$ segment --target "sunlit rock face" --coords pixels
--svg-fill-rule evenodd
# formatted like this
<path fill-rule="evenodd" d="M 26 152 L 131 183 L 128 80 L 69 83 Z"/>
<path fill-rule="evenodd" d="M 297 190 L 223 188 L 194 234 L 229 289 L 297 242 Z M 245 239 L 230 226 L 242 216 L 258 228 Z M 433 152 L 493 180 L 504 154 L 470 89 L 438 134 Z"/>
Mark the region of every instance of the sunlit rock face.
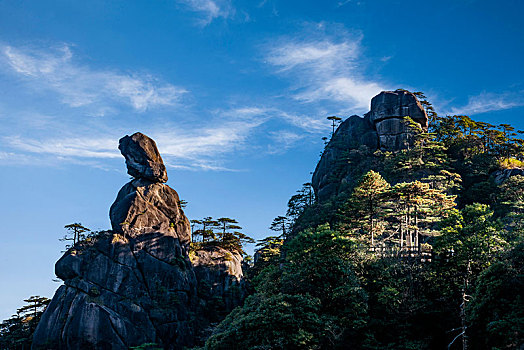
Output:
<path fill-rule="evenodd" d="M 237 252 L 231 252 L 219 247 L 207 247 L 192 253 L 191 259 L 198 284 L 198 295 L 200 303 L 197 314 L 199 327 L 195 337 L 201 341 L 206 339 L 210 336 L 213 329 L 211 326 L 222 320 L 231 310 L 240 305 L 246 296 L 248 288 L 244 279 L 242 267 L 243 263 L 243 258 L 241 254 Z"/>
<path fill-rule="evenodd" d="M 369 154 L 379 149 L 394 152 L 410 147 L 413 143 L 414 129 L 410 128 L 404 119 L 407 115 L 415 122 L 419 124 L 421 130 L 427 130 L 428 124 L 428 119 L 423 107 L 412 93 L 401 90 L 395 91 L 384 91 L 371 99 L 371 110 L 362 117 L 354 115 L 342 122 L 327 145 L 312 177 L 312 184 L 318 201 L 324 201 L 340 192 L 343 187 L 354 182 L 351 173 L 351 165 L 348 161 L 348 155 L 352 153 Z"/>
<path fill-rule="evenodd" d="M 166 169 L 156 145 L 155 141 L 141 133 L 137 132 L 131 136 L 126 136 L 119 140 L 119 148 L 126 160 L 126 164 L 129 175 L 130 175 L 137 179 L 146 179 L 155 182 L 165 183 L 168 179 Z"/>
<path fill-rule="evenodd" d="M 77 244 L 66 252 L 55 266 L 56 275 L 65 282 L 58 290 L 43 315 L 34 335 L 33 349 L 124 349 L 152 342 L 166 349 L 182 349 L 202 342 L 211 323 L 219 321 L 234 307 L 241 303 L 245 295 L 241 266 L 243 257 L 232 254 L 235 258 L 226 262 L 219 259 L 204 259 L 206 263 L 198 262 L 195 269 L 189 257 L 191 234 L 189 222 L 182 210 L 177 192 L 164 183 L 167 177 L 163 163 L 154 141 L 142 134 L 137 133 L 120 139 L 120 149 L 126 160 L 129 172 L 134 178 L 120 190 L 110 210 L 110 217 L 113 230 L 101 233 L 97 237 Z M 212 316 L 205 314 L 213 302 L 220 302 L 222 313 Z M 234 295 L 228 292 L 235 284 L 240 292 Z M 197 253 L 203 256 L 209 253 Z"/>
<path fill-rule="evenodd" d="M 190 223 L 181 210 L 179 197 L 176 191 L 162 183 L 156 183 L 143 179 L 135 179 L 124 186 L 119 192 L 115 201 L 110 209 L 110 216 L 112 227 L 114 231 L 132 237 L 145 233 L 159 232 L 176 237 L 183 243 L 190 243 Z"/>

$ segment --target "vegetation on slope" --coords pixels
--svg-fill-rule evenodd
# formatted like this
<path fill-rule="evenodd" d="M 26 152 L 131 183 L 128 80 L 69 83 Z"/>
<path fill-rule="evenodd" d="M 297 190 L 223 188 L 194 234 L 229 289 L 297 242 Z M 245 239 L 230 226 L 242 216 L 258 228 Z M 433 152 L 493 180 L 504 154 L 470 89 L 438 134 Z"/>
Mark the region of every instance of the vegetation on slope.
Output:
<path fill-rule="evenodd" d="M 338 194 L 323 202 L 312 200 L 306 186 L 290 199 L 288 215 L 278 220 L 290 223 L 280 237 L 270 237 L 262 241 L 250 276 L 256 292 L 246 300 L 244 306 L 233 311 L 217 328 L 206 344 L 207 349 L 430 349 L 438 348 L 487 349 L 518 348 L 523 345 L 524 309 L 523 300 L 524 176 L 512 176 L 501 184 L 495 182 L 493 172 L 522 164 L 524 157 L 524 143 L 511 126 L 504 124 L 497 127 L 462 116 L 438 117 L 421 92 L 417 94 L 426 108 L 432 124 L 428 133 L 418 130 L 413 147 L 394 153 L 361 149 L 348 152 L 338 165 L 338 173 L 352 172 L 359 181 L 347 185 Z"/>

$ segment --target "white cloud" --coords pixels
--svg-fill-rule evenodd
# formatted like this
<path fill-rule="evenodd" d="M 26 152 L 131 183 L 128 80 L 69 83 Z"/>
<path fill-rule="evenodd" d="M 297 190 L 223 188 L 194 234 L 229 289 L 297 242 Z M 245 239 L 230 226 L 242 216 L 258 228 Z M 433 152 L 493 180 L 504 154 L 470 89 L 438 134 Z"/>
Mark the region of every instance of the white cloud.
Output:
<path fill-rule="evenodd" d="M 20 151 L 41 154 L 48 154 L 60 157 L 87 158 L 115 158 L 120 157 L 118 150 L 118 141 L 113 138 L 99 138 L 99 139 L 87 137 L 63 138 L 34 139 L 17 136 L 4 137 L 5 143 L 11 147 Z"/>
<path fill-rule="evenodd" d="M 326 130 L 326 123 L 304 116 L 289 114 L 276 108 L 266 108 L 254 106 L 241 107 L 215 111 L 209 114 L 207 123 L 201 120 L 190 125 L 168 123 L 161 128 L 146 128 L 145 133 L 156 141 L 162 156 L 167 165 L 174 168 L 198 170 L 232 170 L 225 166 L 233 154 L 237 155 L 243 152 L 252 152 L 262 145 L 271 153 L 282 152 L 294 146 L 297 141 L 305 137 Z M 81 161 L 89 165 L 100 165 L 97 161 L 121 157 L 118 147 L 118 139 L 123 136 L 121 129 L 92 132 L 91 128 L 79 130 L 73 135 L 63 131 L 61 136 L 49 136 L 43 129 L 39 137 L 31 134 L 23 136 L 5 136 L 0 141 L 7 150 L 0 153 L 0 161 L 7 162 L 13 161 L 20 155 L 30 155 L 50 158 L 56 161 L 71 162 L 77 163 Z M 268 133 L 269 137 L 258 138 L 253 134 L 262 132 L 261 126 L 271 121 L 282 121 L 291 126 L 300 129 L 298 133 L 290 130 Z M 53 129 L 59 128 L 56 124 Z"/>
<path fill-rule="evenodd" d="M 204 125 L 194 124 L 190 126 L 176 125 L 166 125 L 161 129 L 151 129 L 146 133 L 157 142 L 159 149 L 167 164 L 178 168 L 212 170 L 227 170 L 223 165 L 227 156 L 244 144 L 246 140 L 256 128 L 268 120 L 264 110 L 259 108 L 247 107 L 216 112 L 212 121 Z M 7 162 L 16 158 L 16 154 L 31 154 L 47 156 L 64 161 L 75 161 L 79 159 L 96 159 L 101 160 L 121 157 L 118 147 L 118 139 L 123 136 L 119 129 L 101 136 L 101 132 L 94 133 L 89 130 L 82 130 L 72 137 L 5 136 L 0 140 L 3 145 L 11 150 L 0 152 L 0 160 Z"/>
<path fill-rule="evenodd" d="M 234 14 L 234 9 L 231 4 L 229 0 L 178 0 L 178 2 L 187 6 L 190 10 L 198 13 L 202 15 L 202 18 L 198 21 L 198 25 L 205 26 L 211 23 L 214 19 L 221 18 L 228 18 Z"/>
<path fill-rule="evenodd" d="M 450 115 L 472 115 L 495 111 L 510 109 L 515 107 L 524 106 L 524 99 L 523 90 L 518 93 L 501 93 L 499 94 L 495 93 L 483 92 L 478 95 L 469 97 L 466 105 L 459 107 L 453 107 L 445 114 Z"/>
<path fill-rule="evenodd" d="M 288 75 L 293 81 L 294 97 L 298 100 L 310 103 L 325 100 L 342 103 L 349 107 L 364 111 L 369 109 L 370 99 L 381 91 L 385 89 L 380 82 L 374 81 L 366 78 L 362 75 L 361 50 L 361 37 L 348 34 L 340 25 L 333 25 L 337 34 L 329 35 L 327 31 L 328 24 L 322 23 L 316 25 L 313 31 L 309 30 L 293 38 L 284 38 L 268 45 L 266 58 L 267 62 L 276 67 L 277 73 Z"/>
<path fill-rule="evenodd" d="M 65 45 L 55 50 L 34 50 L 15 48 L 11 46 L 1 47 L 2 59 L 13 72 L 27 80 L 35 90 L 50 90 L 57 93 L 62 102 L 72 107 L 90 107 L 95 115 L 102 115 L 116 103 L 122 103 L 130 106 L 137 111 L 141 112 L 157 106 L 170 106 L 178 103 L 182 95 L 186 93 L 185 89 L 162 82 L 150 75 L 133 73 L 129 74 L 108 70 L 95 69 L 76 63 L 73 59 L 73 55 L 70 46 Z"/>
<path fill-rule="evenodd" d="M 286 130 L 282 130 L 269 133 L 269 137 L 273 140 L 273 143 L 268 145 L 268 150 L 270 154 L 278 154 L 285 153 L 289 149 L 295 146 L 298 141 L 304 139 L 304 135 L 299 134 Z"/>

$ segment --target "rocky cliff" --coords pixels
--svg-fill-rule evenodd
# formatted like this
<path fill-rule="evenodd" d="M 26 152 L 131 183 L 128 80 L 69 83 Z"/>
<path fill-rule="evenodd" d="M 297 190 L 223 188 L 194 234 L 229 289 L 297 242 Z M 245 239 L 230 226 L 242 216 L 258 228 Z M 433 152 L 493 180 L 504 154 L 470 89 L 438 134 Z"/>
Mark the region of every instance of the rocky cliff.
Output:
<path fill-rule="evenodd" d="M 167 173 L 154 141 L 143 134 L 137 133 L 121 139 L 119 147 L 126 160 L 128 173 L 134 178 L 120 190 L 110 210 L 112 229 L 78 243 L 68 250 L 55 266 L 56 275 L 65 282 L 57 291 L 34 333 L 33 349 L 125 349 L 153 342 L 166 349 L 179 349 L 201 343 L 209 332 L 209 327 L 242 302 L 245 294 L 241 265 L 243 257 L 216 247 L 190 253 L 191 232 L 189 222 L 182 210 L 177 192 L 166 185 Z M 189 256 L 194 256 L 194 265 Z"/>
<path fill-rule="evenodd" d="M 371 99 L 371 110 L 362 117 L 354 115 L 342 122 L 327 145 L 312 177 L 312 183 L 317 199 L 321 202 L 335 195 L 347 184 L 354 182 L 350 160 L 351 153 L 358 153 L 365 156 L 379 149 L 385 151 L 396 151 L 410 147 L 413 141 L 413 130 L 403 118 L 408 116 L 424 130 L 428 128 L 428 119 L 424 109 L 414 94 L 404 90 L 384 91 Z"/>

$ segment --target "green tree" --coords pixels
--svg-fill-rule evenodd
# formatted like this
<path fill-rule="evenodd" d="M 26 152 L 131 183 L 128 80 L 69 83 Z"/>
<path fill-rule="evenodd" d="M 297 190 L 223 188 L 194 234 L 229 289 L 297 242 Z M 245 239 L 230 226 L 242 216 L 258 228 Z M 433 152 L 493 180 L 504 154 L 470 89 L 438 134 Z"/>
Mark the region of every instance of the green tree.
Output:
<path fill-rule="evenodd" d="M 308 182 L 303 184 L 301 189 L 297 191 L 297 194 L 293 195 L 288 202 L 287 216 L 295 220 L 303 213 L 306 208 L 312 206 L 314 202 L 314 193 L 312 188 L 312 184 Z"/>
<path fill-rule="evenodd" d="M 214 230 L 220 226 L 220 224 L 215 220 L 211 217 L 204 217 L 202 221 L 202 229 L 200 233 L 203 242 L 207 242 L 215 240 L 217 238 Z"/>
<path fill-rule="evenodd" d="M 192 220 L 190 220 L 191 226 L 192 238 L 192 242 L 198 242 L 199 239 L 196 237 L 201 236 L 202 231 L 195 229 L 197 226 L 198 225 L 202 225 L 202 220 L 194 219 Z"/>
<path fill-rule="evenodd" d="M 68 249 L 80 242 L 86 239 L 86 232 L 91 232 L 91 230 L 86 227 L 85 227 L 80 223 L 74 223 L 64 226 L 64 227 L 67 231 L 63 238 L 60 239 L 60 241 L 72 241 L 72 244 L 68 244 L 65 248 Z"/>
<path fill-rule="evenodd" d="M 47 298 L 38 296 L 33 296 L 23 301 L 27 304 L 17 310 L 17 314 L 8 319 L 3 321 L 0 325 L 0 349 L 30 349 L 31 347 L 33 333 L 45 309 L 51 300 Z"/>
<path fill-rule="evenodd" d="M 391 189 L 390 194 L 394 207 L 390 216 L 396 218 L 397 222 L 397 228 L 393 231 L 399 233 L 399 245 L 401 249 L 405 247 L 409 250 L 416 250 L 421 251 L 422 235 L 426 237 L 435 235 L 435 224 L 450 209 L 455 206 L 454 197 L 447 195 L 439 190 L 431 189 L 428 183 L 424 183 L 419 181 L 414 181 L 407 183 L 401 183 L 397 184 Z"/>
<path fill-rule="evenodd" d="M 342 118 L 335 116 L 330 116 L 326 118 L 332 122 L 332 136 L 334 135 L 335 131 L 335 127 L 342 119 Z"/>
<path fill-rule="evenodd" d="M 300 233 L 288 243 L 288 252 L 282 269 L 270 264 L 257 276 L 255 286 L 257 292 L 247 299 L 243 307 L 235 309 L 217 328 L 206 344 L 207 349 L 227 349 L 231 348 L 248 349 L 262 348 L 273 349 L 300 349 L 347 348 L 359 343 L 363 337 L 360 331 L 365 324 L 366 304 L 366 297 L 352 268 L 351 260 L 353 243 L 351 239 L 342 233 L 324 227 Z M 279 238 L 267 238 L 263 245 L 269 248 L 280 245 Z"/>
<path fill-rule="evenodd" d="M 390 186 L 388 182 L 378 173 L 372 170 L 363 175 L 362 177 L 354 188 L 353 193 L 346 205 L 345 215 L 350 215 L 356 219 L 353 224 L 362 230 L 365 236 L 369 239 L 371 247 L 375 247 L 375 239 L 377 235 L 383 232 L 384 228 L 384 223 L 383 219 L 386 214 L 386 205 L 387 197 Z"/>
<path fill-rule="evenodd" d="M 470 327 L 471 348 L 502 349 L 518 349 L 524 342 L 524 244 L 520 243 L 512 249 L 506 252 L 489 267 L 480 274 L 468 308 Z"/>
<path fill-rule="evenodd" d="M 493 216 L 493 211 L 486 205 L 477 203 L 465 207 L 462 211 L 454 210 L 451 215 L 442 221 L 441 235 L 437 240 L 435 247 L 436 251 L 449 259 L 450 263 L 447 267 L 454 275 L 453 280 L 460 285 L 460 312 L 459 316 L 460 322 L 459 332 L 452 342 L 458 339 L 462 340 L 463 348 L 468 348 L 468 305 L 476 278 L 482 270 L 489 266 L 498 252 L 502 250 L 506 243 L 500 233 L 501 225 Z"/>
<path fill-rule="evenodd" d="M 500 193 L 498 197 L 498 202 L 502 207 L 504 219 L 508 235 L 507 239 L 510 241 L 520 241 L 524 240 L 524 176 L 517 175 L 509 178 L 500 186 Z"/>
<path fill-rule="evenodd" d="M 281 237 L 285 239 L 289 230 L 289 221 L 287 217 L 283 216 L 277 216 L 272 222 L 269 228 L 274 231 L 279 232 L 281 232 L 280 238 Z"/>
<path fill-rule="evenodd" d="M 323 321 L 319 318 L 320 305 L 317 299 L 308 296 L 279 294 L 267 296 L 262 294 L 255 294 L 246 300 L 243 307 L 234 309 L 216 329 L 206 343 L 205 349 L 215 350 L 224 349 L 273 349 L 277 350 L 294 349 L 312 349 L 319 348 L 319 340 L 322 334 Z"/>
<path fill-rule="evenodd" d="M 220 226 L 221 232 L 219 232 L 218 236 L 220 241 L 226 241 L 232 237 L 234 235 L 229 231 L 232 230 L 238 230 L 242 229 L 242 227 L 238 225 L 238 221 L 234 219 L 225 217 L 222 217 L 216 220 Z"/>

